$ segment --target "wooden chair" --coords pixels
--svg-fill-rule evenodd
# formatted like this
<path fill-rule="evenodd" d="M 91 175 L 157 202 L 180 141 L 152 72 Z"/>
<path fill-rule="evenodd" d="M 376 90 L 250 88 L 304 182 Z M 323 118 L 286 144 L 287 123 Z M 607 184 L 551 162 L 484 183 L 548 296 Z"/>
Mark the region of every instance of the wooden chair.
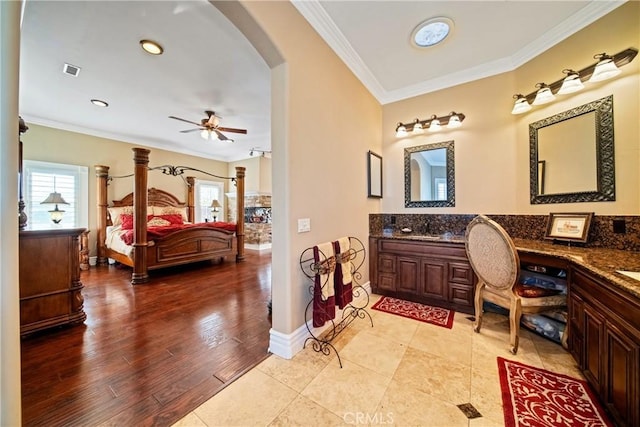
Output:
<path fill-rule="evenodd" d="M 475 293 L 475 314 L 474 331 L 479 333 L 481 328 L 483 311 L 483 301 L 488 301 L 509 310 L 511 352 L 516 355 L 518 348 L 520 321 L 522 313 L 537 313 L 566 306 L 566 295 L 558 295 L 528 298 L 519 296 L 515 291 L 514 287 L 518 282 L 520 271 L 520 265 L 518 253 L 512 240 L 506 231 L 496 222 L 483 215 L 479 215 L 470 222 L 466 229 L 465 236 L 465 249 L 471 265 L 478 278 Z"/>

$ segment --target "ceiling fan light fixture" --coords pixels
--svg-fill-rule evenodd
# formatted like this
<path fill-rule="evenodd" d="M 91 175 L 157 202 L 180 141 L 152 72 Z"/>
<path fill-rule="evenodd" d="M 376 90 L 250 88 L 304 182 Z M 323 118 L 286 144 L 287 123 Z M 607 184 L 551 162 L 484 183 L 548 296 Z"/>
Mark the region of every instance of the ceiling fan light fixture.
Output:
<path fill-rule="evenodd" d="M 154 41 L 148 39 L 144 39 L 139 42 L 143 50 L 152 55 L 161 55 L 164 51 L 162 46 L 158 43 Z"/>

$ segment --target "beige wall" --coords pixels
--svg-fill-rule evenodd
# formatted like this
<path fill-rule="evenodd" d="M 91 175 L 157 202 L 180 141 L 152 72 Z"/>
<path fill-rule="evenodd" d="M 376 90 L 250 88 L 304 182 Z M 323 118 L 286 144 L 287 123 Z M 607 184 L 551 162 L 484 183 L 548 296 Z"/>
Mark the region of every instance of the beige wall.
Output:
<path fill-rule="evenodd" d="M 132 148 L 138 146 L 127 143 L 28 123 L 29 129 L 23 136 L 23 159 L 85 166 L 89 167 L 89 206 L 90 256 L 96 255 L 96 225 L 97 221 L 95 165 L 110 166 L 110 176 L 121 176 L 133 173 L 134 166 Z M 149 157 L 149 167 L 168 165 L 193 167 L 220 176 L 227 176 L 227 163 L 218 161 L 155 149 L 151 149 Z M 186 201 L 187 191 L 185 182 L 182 178 L 163 174 L 159 171 L 150 171 L 148 177 L 148 186 L 160 188 L 175 195 L 181 200 Z M 130 178 L 114 179 L 108 188 L 108 201 L 121 198 L 133 191 L 134 179 Z M 219 180 L 200 173 L 187 171 L 184 175 L 214 181 Z M 228 182 L 222 180 L 225 184 L 225 191 L 228 191 Z"/>
<path fill-rule="evenodd" d="M 271 193 L 272 189 L 271 182 L 272 182 L 271 173 L 271 160 L 272 159 L 260 156 L 252 157 L 238 161 L 228 163 L 228 174 L 235 175 L 235 166 L 242 166 L 246 168 L 245 185 L 245 192 L 252 192 Z M 234 192 L 233 187 L 229 191 Z"/>
<path fill-rule="evenodd" d="M 309 299 L 308 288 L 310 282 L 300 271 L 299 256 L 307 247 L 345 235 L 354 236 L 366 243 L 368 235 L 368 213 L 379 211 L 379 201 L 367 198 L 366 165 L 367 150 L 381 152 L 381 106 L 309 25 L 290 3 L 262 1 L 242 3 L 277 48 L 286 62 L 272 69 L 272 85 L 273 209 L 273 329 L 285 334 L 291 333 L 304 323 L 304 309 Z M 311 233 L 297 233 L 298 218 L 311 218 Z M 364 282 L 368 281 L 368 261 L 362 268 Z"/>
<path fill-rule="evenodd" d="M 498 213 L 545 214 L 551 211 L 592 211 L 600 215 L 621 214 L 640 215 L 640 132 L 639 128 L 640 106 L 640 59 L 636 58 L 632 63 L 622 67 L 622 72 L 617 78 L 599 83 L 585 84 L 585 91 L 558 97 L 555 102 L 537 107 L 522 115 L 510 115 L 514 93 L 532 93 L 537 82 L 552 82 L 561 78 L 563 68 L 580 69 L 595 62 L 593 54 L 605 52 L 612 55 L 629 47 L 640 48 L 640 2 L 629 2 L 514 71 L 383 106 L 383 156 L 385 163 L 384 198 L 382 202 L 382 212 L 427 213 Z M 614 98 L 616 202 L 531 205 L 529 201 L 529 147 L 528 124 L 612 94 Z M 403 148 L 447 140 L 455 140 L 456 206 L 452 208 L 404 208 Z M 466 117 L 462 127 L 455 130 L 402 139 L 395 139 L 394 130 L 397 122 L 411 122 L 416 116 L 423 120 L 433 114 L 444 115 L 453 110 L 464 113 Z"/>

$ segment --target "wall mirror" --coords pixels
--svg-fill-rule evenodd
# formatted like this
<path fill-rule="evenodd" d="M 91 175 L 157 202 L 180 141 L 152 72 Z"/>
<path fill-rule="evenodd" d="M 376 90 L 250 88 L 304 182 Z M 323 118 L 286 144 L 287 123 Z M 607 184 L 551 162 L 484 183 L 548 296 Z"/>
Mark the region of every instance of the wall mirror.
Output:
<path fill-rule="evenodd" d="M 437 143 L 405 148 L 404 153 L 405 195 L 405 207 L 448 207 L 455 206 L 455 178 L 454 155 L 454 141 L 448 141 Z"/>
<path fill-rule="evenodd" d="M 529 124 L 530 150 L 530 204 L 569 203 L 580 202 L 615 201 L 614 135 L 613 124 L 613 96 L 609 96 L 533 123 Z"/>

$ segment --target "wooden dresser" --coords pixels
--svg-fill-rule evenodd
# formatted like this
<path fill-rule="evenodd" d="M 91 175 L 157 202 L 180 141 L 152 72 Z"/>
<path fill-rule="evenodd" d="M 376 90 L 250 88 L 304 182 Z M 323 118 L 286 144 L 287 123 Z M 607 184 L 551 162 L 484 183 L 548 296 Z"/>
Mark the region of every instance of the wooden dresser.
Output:
<path fill-rule="evenodd" d="M 60 325 L 81 323 L 87 318 L 83 308 L 82 284 L 80 280 L 80 237 L 86 229 L 82 228 L 64 229 L 24 230 L 19 232 L 19 271 L 20 293 L 20 332 L 22 336 L 33 332 Z"/>

